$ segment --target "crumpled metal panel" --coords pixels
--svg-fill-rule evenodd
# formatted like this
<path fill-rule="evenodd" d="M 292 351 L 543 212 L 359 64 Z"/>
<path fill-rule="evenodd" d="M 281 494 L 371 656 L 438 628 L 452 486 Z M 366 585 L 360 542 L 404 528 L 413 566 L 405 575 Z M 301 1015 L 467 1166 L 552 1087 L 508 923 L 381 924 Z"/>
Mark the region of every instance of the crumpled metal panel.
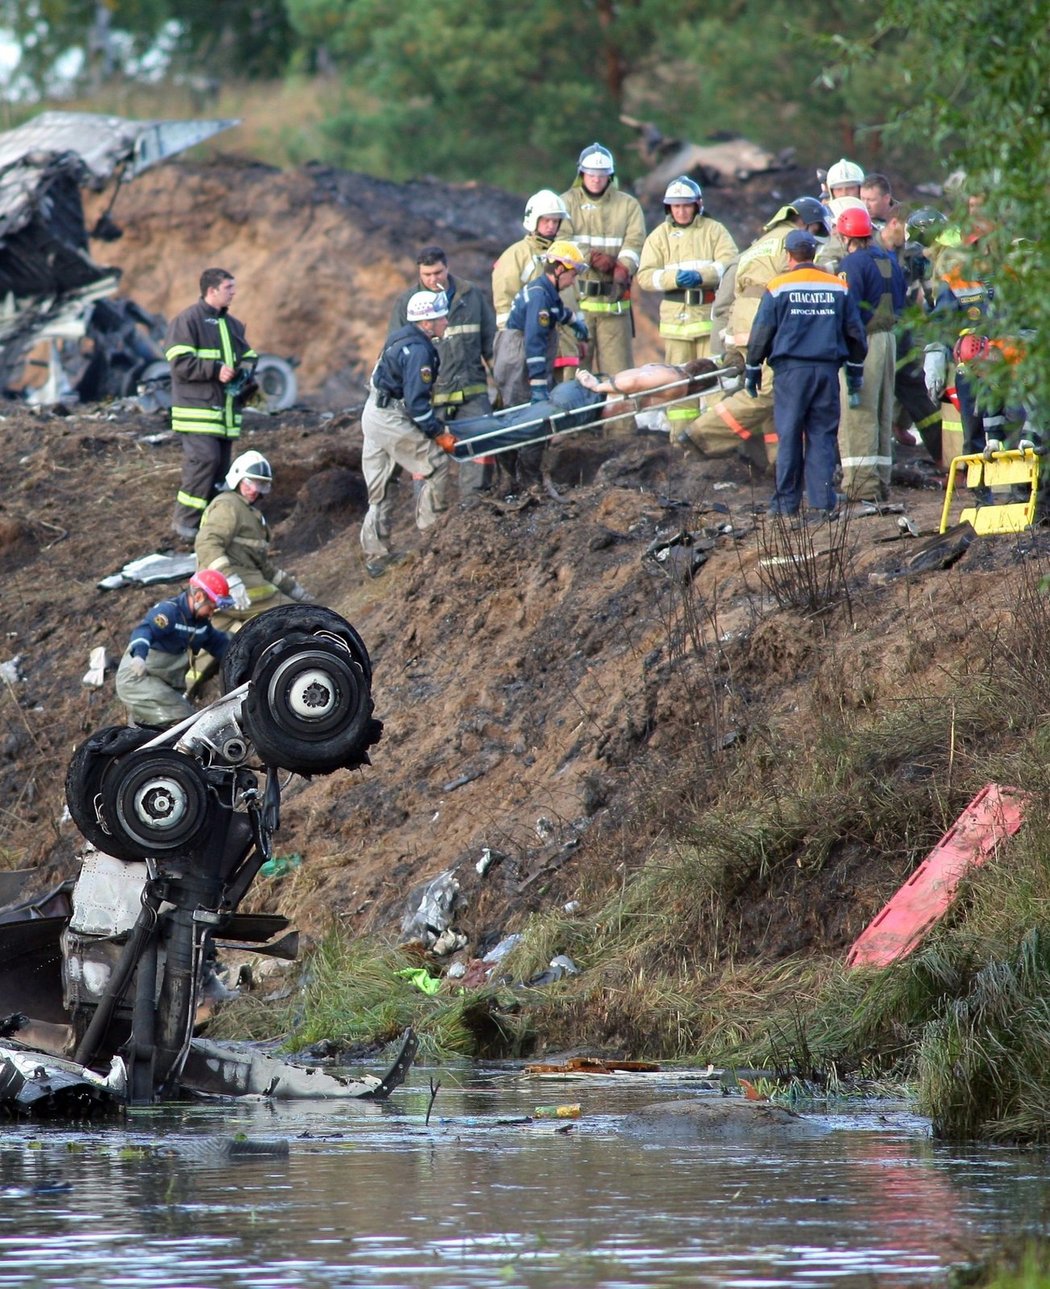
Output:
<path fill-rule="evenodd" d="M 240 123 L 230 119 L 158 120 L 140 121 L 98 114 L 49 111 L 0 136 L 0 171 L 24 159 L 38 166 L 60 154 L 73 153 L 80 159 L 83 182 L 100 187 L 123 163 L 130 163 L 130 173 L 134 176 L 172 155 Z"/>
<path fill-rule="evenodd" d="M 0 390 L 17 380 L 27 351 L 39 337 L 83 335 L 84 310 L 92 300 L 113 293 L 120 271 L 95 263 L 91 257 L 81 195 L 83 185 L 99 188 L 119 169 L 125 180 L 239 122 L 235 120 L 134 120 L 97 114 L 50 111 L 0 135 Z"/>

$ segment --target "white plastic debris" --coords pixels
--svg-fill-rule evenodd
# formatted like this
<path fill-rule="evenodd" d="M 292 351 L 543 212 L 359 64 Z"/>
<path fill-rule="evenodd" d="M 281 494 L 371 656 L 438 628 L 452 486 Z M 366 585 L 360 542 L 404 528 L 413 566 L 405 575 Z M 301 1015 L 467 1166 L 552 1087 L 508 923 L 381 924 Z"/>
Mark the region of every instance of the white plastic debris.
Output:
<path fill-rule="evenodd" d="M 476 871 L 480 876 L 484 876 L 492 866 L 501 862 L 507 857 L 501 852 L 488 847 L 484 847 L 480 858 L 477 862 L 475 866 Z"/>
<path fill-rule="evenodd" d="M 452 912 L 460 887 L 453 870 L 446 870 L 430 881 L 423 890 L 416 907 L 408 912 L 402 920 L 401 931 L 404 940 L 421 940 L 428 946 L 433 944 L 450 925 L 452 918 Z"/>
<path fill-rule="evenodd" d="M 513 933 L 502 940 L 482 957 L 485 963 L 493 963 L 498 962 L 520 943 L 522 938 L 521 933 Z"/>
<path fill-rule="evenodd" d="M 8 660 L 0 664 L 0 681 L 10 685 L 13 685 L 23 680 L 20 670 L 20 664 L 23 656 L 19 654 Z"/>
<path fill-rule="evenodd" d="M 437 938 L 431 946 L 431 952 L 436 956 L 446 956 L 464 947 L 467 942 L 467 938 L 464 934 L 453 931 L 451 927 L 447 927 Z"/>
<path fill-rule="evenodd" d="M 103 687 L 107 662 L 106 649 L 102 646 L 98 646 L 91 649 L 89 656 L 89 666 L 82 679 L 82 683 L 87 686 L 98 688 Z"/>

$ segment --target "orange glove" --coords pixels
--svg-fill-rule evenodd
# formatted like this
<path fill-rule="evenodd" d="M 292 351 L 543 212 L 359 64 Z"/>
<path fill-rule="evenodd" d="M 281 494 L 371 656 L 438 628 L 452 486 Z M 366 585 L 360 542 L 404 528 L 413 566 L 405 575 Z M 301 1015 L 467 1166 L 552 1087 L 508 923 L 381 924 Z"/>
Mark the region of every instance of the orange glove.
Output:
<path fill-rule="evenodd" d="M 459 441 L 455 437 L 449 430 L 445 430 L 434 437 L 434 441 L 442 450 L 451 455 Z"/>

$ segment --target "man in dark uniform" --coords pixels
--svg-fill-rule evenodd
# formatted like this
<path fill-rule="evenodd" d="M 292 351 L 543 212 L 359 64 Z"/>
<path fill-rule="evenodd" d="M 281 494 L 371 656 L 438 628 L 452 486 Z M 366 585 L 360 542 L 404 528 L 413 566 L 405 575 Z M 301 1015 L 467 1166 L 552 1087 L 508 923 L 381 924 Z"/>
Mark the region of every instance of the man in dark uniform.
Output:
<path fill-rule="evenodd" d="M 760 385 L 763 361 L 774 369 L 774 420 L 778 438 L 775 490 L 768 509 L 771 514 L 790 516 L 800 513 L 804 480 L 808 503 L 817 517 L 833 517 L 836 505 L 833 478 L 837 463 L 837 436 L 840 413 L 838 370 L 846 362 L 846 382 L 850 398 L 860 398 L 867 345 L 864 325 L 846 284 L 838 277 L 814 266 L 818 242 L 808 230 L 795 229 L 784 239 L 789 268 L 769 281 L 751 327 L 745 371 L 745 390 L 754 397 Z"/>
<path fill-rule="evenodd" d="M 372 373 L 369 395 L 362 414 L 362 469 L 368 492 L 369 507 L 359 535 L 369 575 L 378 578 L 398 559 L 388 544 L 392 503 L 389 488 L 398 465 L 422 482 L 416 498 L 415 524 L 422 532 L 434 525 L 447 504 L 448 457 L 436 441 L 445 431 L 433 408 L 433 391 L 440 367 L 435 341 L 445 334 L 449 306 L 444 292 L 418 291 L 407 301 L 407 324 L 389 338 Z"/>
<path fill-rule="evenodd" d="M 185 696 L 185 677 L 193 652 L 204 651 L 221 660 L 230 644 L 230 637 L 213 626 L 209 620 L 215 611 L 233 606 L 226 577 L 215 569 L 203 569 L 192 577 L 186 590 L 175 598 L 156 603 L 135 628 L 118 668 L 116 679 L 116 695 L 126 705 L 129 722 L 163 729 L 192 715 L 195 709 Z"/>
<path fill-rule="evenodd" d="M 173 527 L 178 536 L 193 541 L 203 512 L 229 470 L 232 442 L 241 435 L 241 406 L 251 392 L 249 386 L 258 356 L 246 340 L 244 324 L 227 312 L 237 290 L 234 276 L 223 268 L 209 268 L 200 277 L 200 299 L 170 322 L 164 344 L 164 354 L 171 367 L 172 387 L 171 428 L 182 436 L 183 454 L 181 483 L 174 510 Z"/>
<path fill-rule="evenodd" d="M 449 304 L 448 325 L 440 345 L 440 372 L 434 383 L 432 403 L 437 413 L 447 425 L 460 417 L 474 418 L 492 411 L 488 393 L 487 367 L 492 363 L 496 323 L 493 305 L 476 285 L 450 275 L 444 249 L 432 244 L 421 249 L 417 256 L 418 284 L 402 293 L 396 300 L 392 311 L 389 330 L 391 336 L 406 325 L 408 300 L 418 291 L 444 292 Z M 459 465 L 459 486 L 461 499 L 487 490 L 491 482 L 492 464 L 484 458 Z"/>
<path fill-rule="evenodd" d="M 858 402 L 851 401 L 842 416 L 839 435 L 843 490 L 851 503 L 877 503 L 888 500 L 892 466 L 892 429 L 896 351 L 895 328 L 906 301 L 906 285 L 896 257 L 874 243 L 873 224 L 866 208 L 845 210 L 838 219 L 837 232 L 845 239 L 847 252 L 838 266 L 865 326 L 868 340 L 862 396 Z"/>

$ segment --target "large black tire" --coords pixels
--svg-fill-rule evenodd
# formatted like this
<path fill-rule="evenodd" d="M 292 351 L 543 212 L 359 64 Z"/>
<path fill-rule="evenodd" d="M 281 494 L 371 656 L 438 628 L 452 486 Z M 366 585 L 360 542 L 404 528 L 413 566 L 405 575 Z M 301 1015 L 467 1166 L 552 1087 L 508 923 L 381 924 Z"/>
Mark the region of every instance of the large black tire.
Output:
<path fill-rule="evenodd" d="M 378 739 L 382 724 L 372 720 L 373 705 L 368 682 L 358 661 L 341 641 L 296 634 L 274 645 L 261 657 L 241 709 L 241 724 L 264 764 L 306 775 L 329 773 L 339 768 L 354 768 L 368 762 L 367 748 Z"/>
<path fill-rule="evenodd" d="M 128 860 L 140 858 L 130 851 L 99 822 L 95 807 L 96 798 L 100 798 L 103 777 L 116 758 L 134 750 L 155 736 L 155 731 L 132 727 L 113 726 L 101 729 L 82 742 L 76 750 L 67 770 L 65 785 L 66 800 L 72 819 L 83 836 L 98 849 L 117 858 Z"/>
<path fill-rule="evenodd" d="M 124 850 L 134 852 L 134 858 L 193 857 L 208 843 L 217 819 L 217 803 L 198 763 L 190 756 L 166 747 L 131 753 L 113 761 L 101 780 L 101 812 L 109 833 Z"/>
<path fill-rule="evenodd" d="M 366 646 L 353 626 L 333 610 L 321 605 L 291 604 L 270 609 L 248 620 L 234 637 L 222 663 L 221 680 L 224 694 L 253 678 L 258 662 L 264 653 L 292 633 L 301 633 L 308 636 L 333 636 L 345 643 L 361 670 L 367 685 L 371 685 L 372 667 Z"/>

